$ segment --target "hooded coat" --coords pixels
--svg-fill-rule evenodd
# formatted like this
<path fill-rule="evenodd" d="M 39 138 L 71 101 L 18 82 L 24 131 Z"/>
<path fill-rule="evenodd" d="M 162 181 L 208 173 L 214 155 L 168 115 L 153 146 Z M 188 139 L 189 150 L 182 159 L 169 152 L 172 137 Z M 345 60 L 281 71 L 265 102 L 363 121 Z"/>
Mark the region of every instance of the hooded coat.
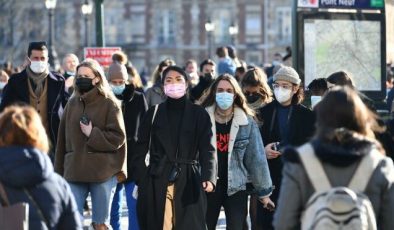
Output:
<path fill-rule="evenodd" d="M 23 189 L 27 189 L 41 210 L 43 215 L 47 221 L 50 229 L 82 229 L 79 213 L 77 209 L 75 201 L 69 186 L 65 180 L 55 173 L 51 162 L 48 156 L 36 149 L 25 147 L 6 147 L 0 149 L 0 180 L 4 187 L 10 204 L 24 202 L 29 204 L 29 228 L 34 230 L 47 229 L 44 222 L 38 214 L 37 208 L 27 195 Z"/>
<path fill-rule="evenodd" d="M 300 219 L 302 210 L 304 210 L 307 202 L 314 192 L 314 189 L 302 164 L 299 156 L 302 152 L 298 153 L 295 149 L 286 149 L 283 155 L 284 163 L 282 186 L 274 219 L 274 227 L 279 230 L 284 229 L 301 229 Z M 323 165 L 323 168 L 332 186 L 348 186 L 349 183 L 360 162 L 361 158 L 374 149 L 376 145 L 370 141 L 358 138 L 352 137 L 340 142 L 324 142 L 318 139 L 311 142 L 316 155 Z M 385 230 L 394 229 L 394 221 L 393 217 L 394 209 L 394 168 L 392 160 L 386 156 L 378 165 L 372 174 L 370 178 L 364 193 L 370 200 L 374 211 L 377 223 L 379 229 Z"/>
<path fill-rule="evenodd" d="M 179 146 L 178 161 L 180 162 L 181 172 L 178 178 L 175 182 L 175 229 L 201 230 L 206 229 L 205 217 L 206 211 L 206 196 L 201 184 L 204 181 L 211 181 L 215 186 L 217 174 L 217 160 L 214 151 L 214 147 L 210 144 L 212 135 L 210 118 L 208 114 L 202 107 L 192 104 L 190 101 L 186 100 L 181 128 L 179 131 Z M 153 124 L 151 124 L 155 107 L 150 107 L 140 128 L 134 161 L 136 165 L 134 173 L 136 177 L 136 181 L 139 187 L 137 205 L 138 220 L 141 230 L 163 230 L 163 225 L 167 186 L 169 185 L 168 177 L 173 166 L 174 156 L 176 151 L 171 144 L 171 138 L 172 128 L 169 124 L 168 115 L 167 102 L 159 105 Z M 147 169 L 145 165 L 145 156 L 150 148 L 150 164 Z M 196 160 L 196 164 L 191 162 Z"/>

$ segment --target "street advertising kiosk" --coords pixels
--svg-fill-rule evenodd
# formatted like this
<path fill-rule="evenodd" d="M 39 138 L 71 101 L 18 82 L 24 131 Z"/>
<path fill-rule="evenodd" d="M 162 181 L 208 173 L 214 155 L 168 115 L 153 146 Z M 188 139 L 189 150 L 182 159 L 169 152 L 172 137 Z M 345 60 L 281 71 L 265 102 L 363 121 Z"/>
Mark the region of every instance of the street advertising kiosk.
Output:
<path fill-rule="evenodd" d="M 293 65 L 300 74 L 306 87 L 313 79 L 326 77 L 335 72 L 342 70 L 350 74 L 357 89 L 361 91 L 374 100 L 381 100 L 385 98 L 386 94 L 386 45 L 385 4 L 384 0 L 297 0 L 293 6 L 293 50 L 296 51 L 293 60 Z"/>

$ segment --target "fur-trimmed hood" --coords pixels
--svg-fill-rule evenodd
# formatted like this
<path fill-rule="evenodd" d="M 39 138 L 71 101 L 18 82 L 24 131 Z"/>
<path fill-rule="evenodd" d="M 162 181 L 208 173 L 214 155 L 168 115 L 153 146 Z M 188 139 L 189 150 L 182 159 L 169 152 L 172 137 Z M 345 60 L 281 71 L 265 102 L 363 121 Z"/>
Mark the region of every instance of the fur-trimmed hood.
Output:
<path fill-rule="evenodd" d="M 329 164 L 341 167 L 345 167 L 357 161 L 362 157 L 368 153 L 374 148 L 383 151 L 378 143 L 349 131 L 343 129 L 336 131 L 336 136 L 330 140 L 324 140 L 317 138 L 313 139 L 311 142 L 316 154 L 321 161 Z M 295 162 L 300 162 L 299 156 L 294 148 L 285 148 L 283 156 L 284 161 Z"/>

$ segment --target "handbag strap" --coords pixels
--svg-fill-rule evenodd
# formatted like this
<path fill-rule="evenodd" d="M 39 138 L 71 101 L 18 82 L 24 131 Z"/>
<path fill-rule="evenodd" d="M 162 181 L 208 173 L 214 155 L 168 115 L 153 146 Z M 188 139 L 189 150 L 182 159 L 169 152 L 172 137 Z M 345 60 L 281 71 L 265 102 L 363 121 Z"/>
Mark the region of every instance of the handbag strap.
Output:
<path fill-rule="evenodd" d="M 5 207 L 9 206 L 9 201 L 6 193 L 4 187 L 0 181 L 0 201 L 1 205 Z"/>
<path fill-rule="evenodd" d="M 48 229 L 50 229 L 48 222 L 48 221 L 43 214 L 43 213 L 40 207 L 31 194 L 30 191 L 25 188 L 24 187 L 24 191 L 26 195 L 27 195 L 29 199 L 36 208 L 39 216 L 42 221 L 44 221 L 45 224 Z"/>
<path fill-rule="evenodd" d="M 155 118 L 158 108 L 159 105 L 155 105 L 155 107 L 151 123 L 151 128 L 154 122 Z M 152 137 L 151 133 L 153 132 L 150 131 L 149 145 L 149 149 L 150 149 L 151 143 L 151 135 Z"/>

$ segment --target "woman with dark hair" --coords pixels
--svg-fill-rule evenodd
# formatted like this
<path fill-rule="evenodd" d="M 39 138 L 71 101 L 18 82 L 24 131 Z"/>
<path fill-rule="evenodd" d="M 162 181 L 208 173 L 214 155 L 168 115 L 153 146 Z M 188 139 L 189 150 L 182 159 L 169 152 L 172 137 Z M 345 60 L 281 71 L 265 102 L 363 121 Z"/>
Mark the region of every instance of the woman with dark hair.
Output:
<path fill-rule="evenodd" d="M 355 88 L 354 87 L 352 80 L 348 74 L 345 72 L 343 71 L 333 72 L 330 76 L 327 77 L 327 86 L 329 89 L 334 87 L 335 86 L 346 86 L 351 88 Z"/>
<path fill-rule="evenodd" d="M 154 71 L 153 74 L 152 78 L 153 86 L 147 90 L 145 94 L 148 105 L 148 107 L 159 104 L 165 101 L 167 98 L 166 94 L 165 94 L 162 82 L 162 74 L 165 69 L 176 64 L 174 60 L 168 59 L 164 59 L 166 60 L 161 61 Z"/>
<path fill-rule="evenodd" d="M 242 80 L 241 85 L 244 94 L 247 100 L 248 106 L 253 109 L 257 114 L 260 109 L 272 101 L 272 97 L 273 97 L 271 89 L 268 85 L 267 81 L 267 77 L 264 71 L 257 67 L 253 67 L 246 72 Z M 253 230 L 257 229 L 257 211 L 258 197 L 255 195 L 251 195 L 249 205 L 249 213 L 251 221 L 251 229 Z M 247 225 L 243 228 L 246 229 Z"/>
<path fill-rule="evenodd" d="M 261 108 L 272 101 L 272 92 L 267 82 L 267 77 L 264 71 L 256 67 L 251 69 L 246 72 L 241 83 L 242 90 L 247 100 L 248 105 L 257 112 Z"/>
<path fill-rule="evenodd" d="M 29 220 L 28 227 L 35 230 L 46 229 L 82 229 L 82 225 L 80 219 L 73 195 L 67 182 L 60 176 L 54 172 L 53 166 L 51 161 L 47 154 L 49 149 L 48 138 L 45 129 L 42 124 L 40 117 L 33 107 L 23 106 L 8 106 L 0 115 L 0 182 L 4 188 L 8 200 L 11 205 L 24 202 L 29 204 Z"/>
<path fill-rule="evenodd" d="M 394 169 L 392 160 L 384 156 L 384 150 L 374 137 L 374 131 L 381 130 L 376 121 L 376 115 L 367 108 L 355 91 L 347 87 L 335 87 L 325 95 L 321 102 L 315 108 L 317 119 L 315 137 L 307 144 L 313 150 L 307 153 L 304 148 L 294 149 L 286 149 L 283 154 L 284 164 L 282 187 L 274 222 L 275 229 L 301 229 L 301 213 L 307 208 L 306 203 L 315 191 L 315 185 L 306 171 L 302 155 L 309 154 L 315 156 L 316 160 L 322 164 L 323 173 L 326 174 L 328 184 L 334 187 L 348 187 L 350 182 L 358 170 L 359 165 L 367 159 L 364 169 L 372 166 L 369 176 L 363 172 L 364 180 L 361 181 L 366 185 L 365 190 L 355 191 L 365 194 L 371 202 L 377 225 L 367 229 L 394 229 L 394 221 L 393 217 L 394 207 Z M 374 169 L 371 158 L 378 159 Z"/>
<path fill-rule="evenodd" d="M 261 128 L 262 139 L 265 144 L 265 150 L 273 183 L 275 188 L 271 197 L 274 202 L 276 202 L 279 194 L 282 175 L 282 164 L 281 153 L 283 146 L 290 145 L 300 145 L 306 142 L 313 135 L 315 118 L 313 112 L 301 104 L 304 97 L 303 90 L 300 85 L 301 81 L 297 72 L 292 67 L 283 66 L 273 77 L 273 84 L 275 100 L 260 109 L 260 114 L 263 124 Z M 273 229 L 272 224 L 273 212 L 270 212 L 258 205 L 257 210 L 257 216 L 261 217 L 258 220 L 263 229 Z"/>
<path fill-rule="evenodd" d="M 211 143 L 215 146 L 216 154 L 218 158 L 218 183 L 215 191 L 207 195 L 208 205 L 208 209 L 206 214 L 207 222 L 207 226 L 209 230 L 215 230 L 221 207 L 223 206 L 226 214 L 227 229 L 242 229 L 247 211 L 247 182 L 250 180 L 254 188 L 251 192 L 256 194 L 259 200 L 265 208 L 274 208 L 274 204 L 269 197 L 273 190 L 269 171 L 261 137 L 259 133 L 258 127 L 254 119 L 254 111 L 248 107 L 245 97 L 235 78 L 228 74 L 223 74 L 216 79 L 209 89 L 202 102 L 202 106 L 208 111 L 212 124 L 212 134 Z"/>
<path fill-rule="evenodd" d="M 134 151 L 135 155 L 133 161 L 135 168 L 133 174 L 138 185 L 137 211 L 139 224 L 141 230 L 166 229 L 180 229 L 199 230 L 206 229 L 205 219 L 206 207 L 206 196 L 204 192 L 212 192 L 216 183 L 216 172 L 217 162 L 213 147 L 209 142 L 212 135 L 210 118 L 205 110 L 199 106 L 195 105 L 186 98 L 186 92 L 189 85 L 189 78 L 185 71 L 177 66 L 170 66 L 163 73 L 164 92 L 168 97 L 166 101 L 149 109 L 139 129 L 138 142 Z M 146 157 L 148 150 L 150 156 L 148 164 Z"/>

